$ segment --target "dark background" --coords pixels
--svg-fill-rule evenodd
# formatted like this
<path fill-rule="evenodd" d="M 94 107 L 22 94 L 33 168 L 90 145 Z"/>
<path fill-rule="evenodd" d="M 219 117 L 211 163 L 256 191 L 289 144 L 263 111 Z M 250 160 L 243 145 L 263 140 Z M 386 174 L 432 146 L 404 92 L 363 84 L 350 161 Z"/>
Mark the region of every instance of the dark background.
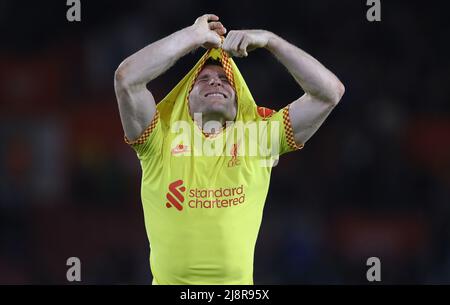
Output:
<path fill-rule="evenodd" d="M 316 0 L 256 2 L 240 1 L 82 1 L 81 22 L 67 22 L 65 1 L 0 1 L 0 235 L 0 284 L 66 284 L 67 257 L 78 256 L 82 263 L 82 283 L 109 284 L 123 283 L 146 284 L 151 281 L 148 259 L 149 250 L 140 198 L 140 167 L 134 152 L 124 142 L 113 86 L 113 73 L 123 59 L 146 45 L 193 23 L 203 13 L 216 13 L 228 29 L 264 29 L 272 31 L 310 53 L 338 76 L 347 87 L 343 99 L 319 131 L 301 151 L 286 155 L 274 169 L 255 255 L 254 279 L 256 284 L 366 284 L 367 257 L 376 256 L 381 259 L 382 283 L 450 283 L 450 172 L 449 25 L 445 2 L 382 1 L 381 22 L 368 22 L 366 1 L 320 1 Z M 256 50 L 244 59 L 235 59 L 259 105 L 279 109 L 300 96 L 302 92 L 283 66 L 267 50 Z M 156 99 L 160 101 L 204 53 L 201 49 L 182 58 L 174 67 L 149 85 Z"/>

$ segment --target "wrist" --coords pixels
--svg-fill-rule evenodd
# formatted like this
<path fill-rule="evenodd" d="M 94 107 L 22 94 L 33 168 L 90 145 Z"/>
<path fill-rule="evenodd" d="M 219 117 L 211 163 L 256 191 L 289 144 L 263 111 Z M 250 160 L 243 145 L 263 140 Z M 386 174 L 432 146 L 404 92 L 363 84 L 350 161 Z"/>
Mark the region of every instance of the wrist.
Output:
<path fill-rule="evenodd" d="M 270 51 L 272 52 L 272 51 L 279 43 L 280 37 L 273 33 L 268 31 L 266 31 L 267 38 L 267 42 L 265 48 Z"/>

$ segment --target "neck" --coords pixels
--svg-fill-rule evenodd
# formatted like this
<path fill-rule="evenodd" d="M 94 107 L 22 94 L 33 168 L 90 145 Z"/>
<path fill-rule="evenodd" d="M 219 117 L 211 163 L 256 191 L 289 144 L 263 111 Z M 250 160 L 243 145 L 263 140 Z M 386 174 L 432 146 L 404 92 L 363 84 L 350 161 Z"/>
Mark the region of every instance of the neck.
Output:
<path fill-rule="evenodd" d="M 215 134 L 220 132 L 226 123 L 226 118 L 221 114 L 209 113 L 211 114 L 205 114 L 201 115 L 197 114 L 194 114 L 194 119 L 195 123 L 199 126 L 202 131 L 207 134 Z"/>
<path fill-rule="evenodd" d="M 198 123 L 200 127 L 200 123 L 201 123 L 202 131 L 207 134 L 215 134 L 220 132 L 226 123 L 226 119 L 223 115 L 219 114 L 208 114 L 203 116 L 202 121 L 202 122 L 198 122 Z"/>

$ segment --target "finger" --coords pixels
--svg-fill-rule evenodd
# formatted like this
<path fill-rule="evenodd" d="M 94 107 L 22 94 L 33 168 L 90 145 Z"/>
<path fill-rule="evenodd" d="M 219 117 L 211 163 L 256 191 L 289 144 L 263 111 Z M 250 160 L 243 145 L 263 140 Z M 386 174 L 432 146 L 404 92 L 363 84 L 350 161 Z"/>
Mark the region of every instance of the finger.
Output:
<path fill-rule="evenodd" d="M 239 38 L 238 36 L 239 36 L 237 32 L 233 31 L 231 31 L 227 36 L 223 45 L 223 49 L 233 56 L 235 55 L 235 49 L 233 49 L 233 45 L 235 40 Z"/>
<path fill-rule="evenodd" d="M 234 54 L 234 56 L 236 56 L 240 57 L 241 55 L 239 52 L 239 51 L 238 47 L 240 43 L 243 38 L 243 37 L 242 33 L 237 33 L 233 39 L 230 44 L 230 48 L 231 50 Z"/>
<path fill-rule="evenodd" d="M 231 41 L 235 34 L 235 32 L 234 31 L 230 31 L 227 36 L 226 36 L 222 46 L 223 49 L 228 52 L 229 50 L 230 41 Z"/>
<path fill-rule="evenodd" d="M 221 27 L 214 29 L 215 32 L 221 36 L 225 35 L 227 31 L 225 27 L 221 26 L 223 27 Z"/>
<path fill-rule="evenodd" d="M 205 19 L 207 21 L 218 21 L 219 19 L 219 17 L 217 15 L 213 14 L 204 14 L 201 18 Z"/>
<path fill-rule="evenodd" d="M 247 51 L 247 47 L 249 43 L 249 39 L 248 36 L 244 36 L 239 45 L 238 46 L 238 51 L 242 56 L 247 57 L 248 55 Z"/>
<path fill-rule="evenodd" d="M 217 34 L 221 36 L 225 34 L 226 33 L 226 29 L 221 22 L 210 22 L 209 25 L 210 30 L 212 30 L 216 32 Z"/>
<path fill-rule="evenodd" d="M 221 22 L 211 22 L 207 25 L 209 25 L 209 29 L 214 30 L 222 27 L 222 28 L 224 27 Z"/>

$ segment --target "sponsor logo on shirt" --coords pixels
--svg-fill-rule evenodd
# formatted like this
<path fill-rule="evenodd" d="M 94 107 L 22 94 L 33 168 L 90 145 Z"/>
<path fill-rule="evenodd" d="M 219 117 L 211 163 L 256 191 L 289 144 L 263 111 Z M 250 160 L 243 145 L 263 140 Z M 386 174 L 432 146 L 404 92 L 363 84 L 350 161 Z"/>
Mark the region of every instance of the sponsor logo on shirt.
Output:
<path fill-rule="evenodd" d="M 177 144 L 171 151 L 172 155 L 180 154 L 183 153 L 188 152 L 190 151 L 189 146 L 182 144 Z"/>
<path fill-rule="evenodd" d="M 185 200 L 185 195 L 188 199 L 185 207 L 193 209 L 203 208 L 207 209 L 214 208 L 225 208 L 234 207 L 245 203 L 245 195 L 244 186 L 240 185 L 236 187 L 223 187 L 210 189 L 196 188 L 191 188 L 187 190 L 185 186 L 183 186 L 184 181 L 180 179 L 168 184 L 169 191 L 166 195 L 167 200 L 166 205 L 167 208 L 175 207 L 178 211 L 182 211 Z"/>
<path fill-rule="evenodd" d="M 183 208 L 182 204 L 184 201 L 184 197 L 182 193 L 180 192 L 184 192 L 186 189 L 183 185 L 182 187 L 183 181 L 181 180 L 177 180 L 169 184 L 169 191 L 166 195 L 166 197 L 169 202 L 166 203 L 167 208 L 175 207 L 177 210 L 181 211 Z"/>

